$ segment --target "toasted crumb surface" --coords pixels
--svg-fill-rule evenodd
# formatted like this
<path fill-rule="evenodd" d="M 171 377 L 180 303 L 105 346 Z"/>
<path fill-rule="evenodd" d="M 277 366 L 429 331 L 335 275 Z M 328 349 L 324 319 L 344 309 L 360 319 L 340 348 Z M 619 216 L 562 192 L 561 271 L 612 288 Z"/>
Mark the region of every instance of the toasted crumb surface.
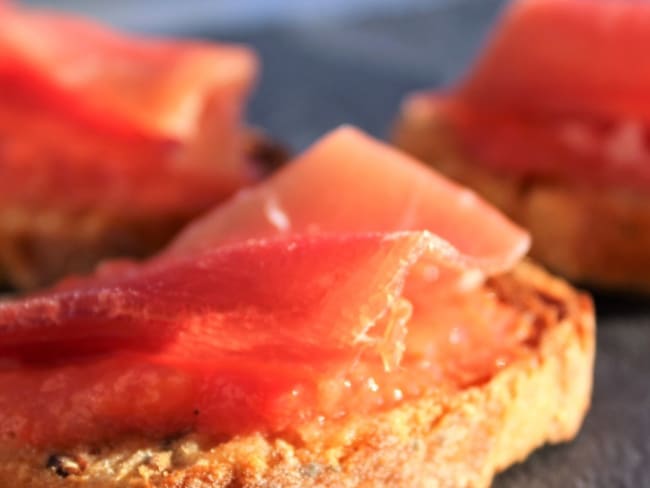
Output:
<path fill-rule="evenodd" d="M 534 316 L 535 329 L 526 341 L 528 353 L 483 383 L 457 391 L 444 391 L 405 401 L 397 407 L 370 415 L 298 425 L 288 432 L 267 436 L 257 433 L 220 440 L 201 438 L 189 432 L 172 439 L 125 439 L 119 442 L 94 446 L 77 446 L 64 449 L 38 449 L 22 447 L 7 438 L 0 443 L 0 487 L 163 487 L 167 488 L 340 487 L 488 487 L 495 473 L 525 458 L 534 449 L 548 442 L 553 443 L 571 439 L 578 431 L 590 402 L 595 342 L 594 315 L 590 299 L 530 263 L 523 263 L 510 274 L 490 280 L 488 284 L 504 303 L 510 304 L 523 316 Z"/>
<path fill-rule="evenodd" d="M 0 285 L 23 290 L 35 289 L 51 284 L 69 274 L 90 272 L 100 260 L 117 257 L 142 258 L 150 255 L 160 249 L 189 221 L 196 216 L 197 212 L 181 212 L 156 215 L 135 215 L 111 212 L 99 209 L 78 210 L 65 212 L 55 209 L 37 209 L 0 206 Z M 257 163 L 261 174 L 273 171 L 288 159 L 288 153 L 281 145 L 272 141 L 260 131 L 250 129 L 246 137 L 245 151 L 248 158 Z"/>
<path fill-rule="evenodd" d="M 580 184 L 494 172 L 465 156 L 460 146 L 455 140 L 453 131 L 433 104 L 414 100 L 405 106 L 396 127 L 395 141 L 398 146 L 463 184 L 474 189 L 531 232 L 533 239 L 531 255 L 554 271 L 573 281 L 592 285 L 603 288 L 650 292 L 650 197 L 638 191 L 615 188 L 595 188 Z"/>
<path fill-rule="evenodd" d="M 0 281 L 16 289 L 27 290 L 46 286 L 68 275 L 87 273 L 102 259 L 122 257 L 143 258 L 161 248 L 191 217 L 190 215 L 166 215 L 149 218 L 102 213 L 98 211 L 64 213 L 54 210 L 38 212 L 32 209 L 2 208 L 0 212 Z"/>

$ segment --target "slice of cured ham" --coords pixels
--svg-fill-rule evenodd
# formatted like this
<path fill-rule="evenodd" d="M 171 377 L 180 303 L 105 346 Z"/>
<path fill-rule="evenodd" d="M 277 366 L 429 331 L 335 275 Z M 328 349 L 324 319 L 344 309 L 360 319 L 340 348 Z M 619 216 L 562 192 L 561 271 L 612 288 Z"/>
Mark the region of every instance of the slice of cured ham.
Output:
<path fill-rule="evenodd" d="M 285 172 L 249 193 L 226 204 L 221 211 L 230 215 L 242 203 L 246 212 L 239 211 L 240 234 L 219 224 L 219 210 L 192 229 L 166 252 L 142 265 L 106 267 L 92 278 L 73 280 L 40 295 L 0 304 L 0 434 L 31 443 L 61 445 L 134 433 L 163 436 L 190 429 L 209 434 L 233 434 L 256 429 L 275 432 L 317 416 L 336 417 L 349 413 L 362 413 L 437 389 L 453 388 L 483 380 L 517 356 L 522 347 L 520 325 L 513 312 L 481 288 L 481 276 L 510 268 L 526 250 L 527 236 L 480 201 L 391 150 L 352 129 L 342 129 L 325 138 Z M 329 195 L 334 187 L 342 199 L 355 190 L 362 197 L 372 195 L 385 212 L 372 211 L 372 205 L 353 205 L 329 219 L 316 202 L 334 202 Z M 291 231 L 268 212 L 268 198 L 275 199 L 275 208 L 291 225 Z M 382 185 L 382 176 L 401 191 L 397 192 L 371 193 Z M 303 206 L 288 200 L 304 181 Z M 475 231 L 471 245 L 463 241 L 468 225 Z M 371 168 L 365 162 L 372 161 L 372 177 L 360 178 Z M 452 226 L 447 213 L 461 218 Z M 419 192 L 414 205 L 407 192 Z M 439 222 L 446 239 L 435 234 Z M 480 350 L 470 361 L 464 353 Z M 499 239 L 486 234 L 498 229 Z M 266 211 L 263 221 L 255 207 Z"/>
<path fill-rule="evenodd" d="M 524 254 L 529 244 L 528 236 L 475 194 L 438 175 L 408 156 L 368 137 L 354 128 L 343 127 L 323 139 L 295 161 L 266 182 L 238 195 L 188 227 L 169 248 L 168 253 L 183 254 L 203 248 L 230 242 L 295 234 L 340 233 L 369 231 L 430 230 L 482 266 L 495 270 L 508 268 Z"/>
<path fill-rule="evenodd" d="M 517 0 L 510 3 L 487 46 L 466 78 L 447 94 L 425 95 L 449 132 L 446 137 L 456 144 L 467 159 L 504 173 L 524 177 L 551 179 L 580 186 L 619 186 L 646 191 L 650 186 L 650 158 L 648 128 L 650 121 L 650 60 L 646 46 L 650 44 L 650 3 L 641 1 L 599 0 Z M 411 107 L 426 106 L 422 96 L 416 96 Z"/>
<path fill-rule="evenodd" d="M 650 3 L 642 1 L 598 0 L 519 0 L 512 3 L 496 30 L 488 46 L 460 91 L 462 97 L 501 108 L 521 109 L 547 114 L 581 115 L 650 122 L 650 58 L 647 54 L 647 47 L 650 43 Z"/>
<path fill-rule="evenodd" d="M 108 30 L 89 21 L 71 16 L 36 10 L 23 10 L 6 5 L 0 7 L 0 203 L 6 206 L 76 209 L 128 209 L 132 214 L 171 211 L 181 214 L 195 212 L 222 198 L 253 177 L 243 154 L 241 114 L 257 70 L 257 59 L 248 48 L 230 45 L 134 38 Z"/>

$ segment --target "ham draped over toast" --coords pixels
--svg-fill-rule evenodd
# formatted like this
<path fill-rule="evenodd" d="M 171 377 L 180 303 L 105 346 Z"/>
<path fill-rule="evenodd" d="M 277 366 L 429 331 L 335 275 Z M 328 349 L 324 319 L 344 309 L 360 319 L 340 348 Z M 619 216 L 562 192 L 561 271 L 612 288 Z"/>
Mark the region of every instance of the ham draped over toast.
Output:
<path fill-rule="evenodd" d="M 194 215 L 253 179 L 253 169 L 244 154 L 241 118 L 246 98 L 256 76 L 257 62 L 253 53 L 245 47 L 194 42 L 136 39 L 110 31 L 89 21 L 52 12 L 20 10 L 2 2 L 0 9 L 0 203 L 1 209 L 60 209 L 67 212 L 129 212 L 131 216 L 170 212 L 176 215 Z"/>
<path fill-rule="evenodd" d="M 435 106 L 440 119 L 453 131 L 454 138 L 471 159 L 493 170 L 525 177 L 539 177 L 590 186 L 616 186 L 645 190 L 650 188 L 649 126 L 650 122 L 650 62 L 646 49 L 650 42 L 650 3 L 641 1 L 599 0 L 518 0 L 511 3 L 487 47 L 466 79 L 450 93 L 414 95 L 407 103 L 416 112 L 428 103 Z"/>
<path fill-rule="evenodd" d="M 244 433 L 249 431 L 278 432 L 300 422 L 374 411 L 429 392 L 448 391 L 483 383 L 529 348 L 535 328 L 482 284 L 489 275 L 511 269 L 528 250 L 528 236 L 475 195 L 451 183 L 402 154 L 350 128 L 341 128 L 329 135 L 265 183 L 241 193 L 186 230 L 167 250 L 143 264 L 117 262 L 103 266 L 91 277 L 70 279 L 41 294 L 0 304 L 0 436 L 35 445 L 61 445 L 102 440 L 131 433 L 162 436 L 190 430 L 215 435 Z"/>

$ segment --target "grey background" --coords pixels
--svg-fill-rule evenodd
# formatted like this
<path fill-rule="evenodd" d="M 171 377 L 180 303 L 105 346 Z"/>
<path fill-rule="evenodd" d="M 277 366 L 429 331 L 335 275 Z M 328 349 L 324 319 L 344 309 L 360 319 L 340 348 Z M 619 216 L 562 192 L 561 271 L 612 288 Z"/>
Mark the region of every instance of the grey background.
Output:
<path fill-rule="evenodd" d="M 401 11 L 427 10 L 433 6 L 443 5 L 453 3 L 458 0 L 181 0 L 23 0 L 24 4 L 44 5 L 93 15 L 120 27 L 140 30 L 163 31 L 184 31 L 201 28 L 207 26 L 211 28 L 252 26 L 256 27 L 273 24 L 285 24 L 293 22 L 305 23 L 326 21 L 333 22 L 342 18 L 347 19 L 381 13 L 397 13 Z"/>
<path fill-rule="evenodd" d="M 385 136 L 403 95 L 411 90 L 444 86 L 463 74 L 504 2 L 500 0 L 312 0 L 273 0 L 239 1 L 235 0 L 137 1 L 90 2 L 79 0 L 63 0 L 44 3 L 94 13 L 107 21 L 128 29 L 250 42 L 260 53 L 264 64 L 263 76 L 250 110 L 250 120 L 300 150 L 324 132 L 342 123 L 354 123 L 378 136 Z M 500 476 L 495 485 L 500 488 L 513 487 L 650 487 L 650 304 L 646 298 L 598 294 L 596 298 L 599 312 L 598 352 L 593 407 L 579 436 L 574 443 L 542 449 L 525 462 Z"/>

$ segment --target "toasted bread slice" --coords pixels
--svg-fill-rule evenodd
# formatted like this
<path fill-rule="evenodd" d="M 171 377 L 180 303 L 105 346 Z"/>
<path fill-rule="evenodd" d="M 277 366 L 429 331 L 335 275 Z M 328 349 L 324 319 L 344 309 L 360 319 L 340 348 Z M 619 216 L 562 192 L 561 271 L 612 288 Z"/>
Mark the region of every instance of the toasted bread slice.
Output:
<path fill-rule="evenodd" d="M 530 263 L 524 262 L 509 274 L 491 279 L 486 285 L 523 317 L 535 316 L 535 330 L 524 339 L 529 352 L 494 376 L 466 388 L 404 401 L 400 406 L 368 416 L 349 416 L 343 420 L 314 422 L 296 426 L 289 431 L 271 436 L 256 433 L 218 440 L 202 439 L 188 432 L 173 439 L 130 439 L 108 445 L 81 446 L 59 451 L 19 447 L 10 440 L 0 442 L 0 487 L 142 487 L 191 488 L 314 487 L 481 487 L 488 486 L 496 473 L 525 458 L 534 449 L 548 442 L 553 443 L 569 440 L 576 435 L 590 402 L 595 344 L 594 311 L 589 298 Z"/>
<path fill-rule="evenodd" d="M 99 261 L 107 258 L 122 257 L 141 258 L 149 255 L 163 247 L 185 224 L 196 216 L 196 212 L 153 215 L 119 214 L 102 212 L 91 208 L 83 212 L 63 213 L 54 209 L 37 210 L 18 208 L 0 208 L 0 284 L 23 290 L 39 288 L 52 283 L 68 274 L 90 272 Z M 286 161 L 288 155 L 284 149 L 260 132 L 251 130 L 247 135 L 246 156 L 258 165 L 261 172 L 268 173 Z"/>
<path fill-rule="evenodd" d="M 435 104 L 419 99 L 412 99 L 405 105 L 395 130 L 395 143 L 401 148 L 465 185 L 474 189 L 521 225 L 529 230 L 533 237 L 532 256 L 553 270 L 573 281 L 605 288 L 650 292 L 650 198 L 641 192 L 613 187 L 603 189 L 544 178 L 525 177 L 494 171 L 467 156 L 457 142 L 452 129 L 437 110 Z"/>

